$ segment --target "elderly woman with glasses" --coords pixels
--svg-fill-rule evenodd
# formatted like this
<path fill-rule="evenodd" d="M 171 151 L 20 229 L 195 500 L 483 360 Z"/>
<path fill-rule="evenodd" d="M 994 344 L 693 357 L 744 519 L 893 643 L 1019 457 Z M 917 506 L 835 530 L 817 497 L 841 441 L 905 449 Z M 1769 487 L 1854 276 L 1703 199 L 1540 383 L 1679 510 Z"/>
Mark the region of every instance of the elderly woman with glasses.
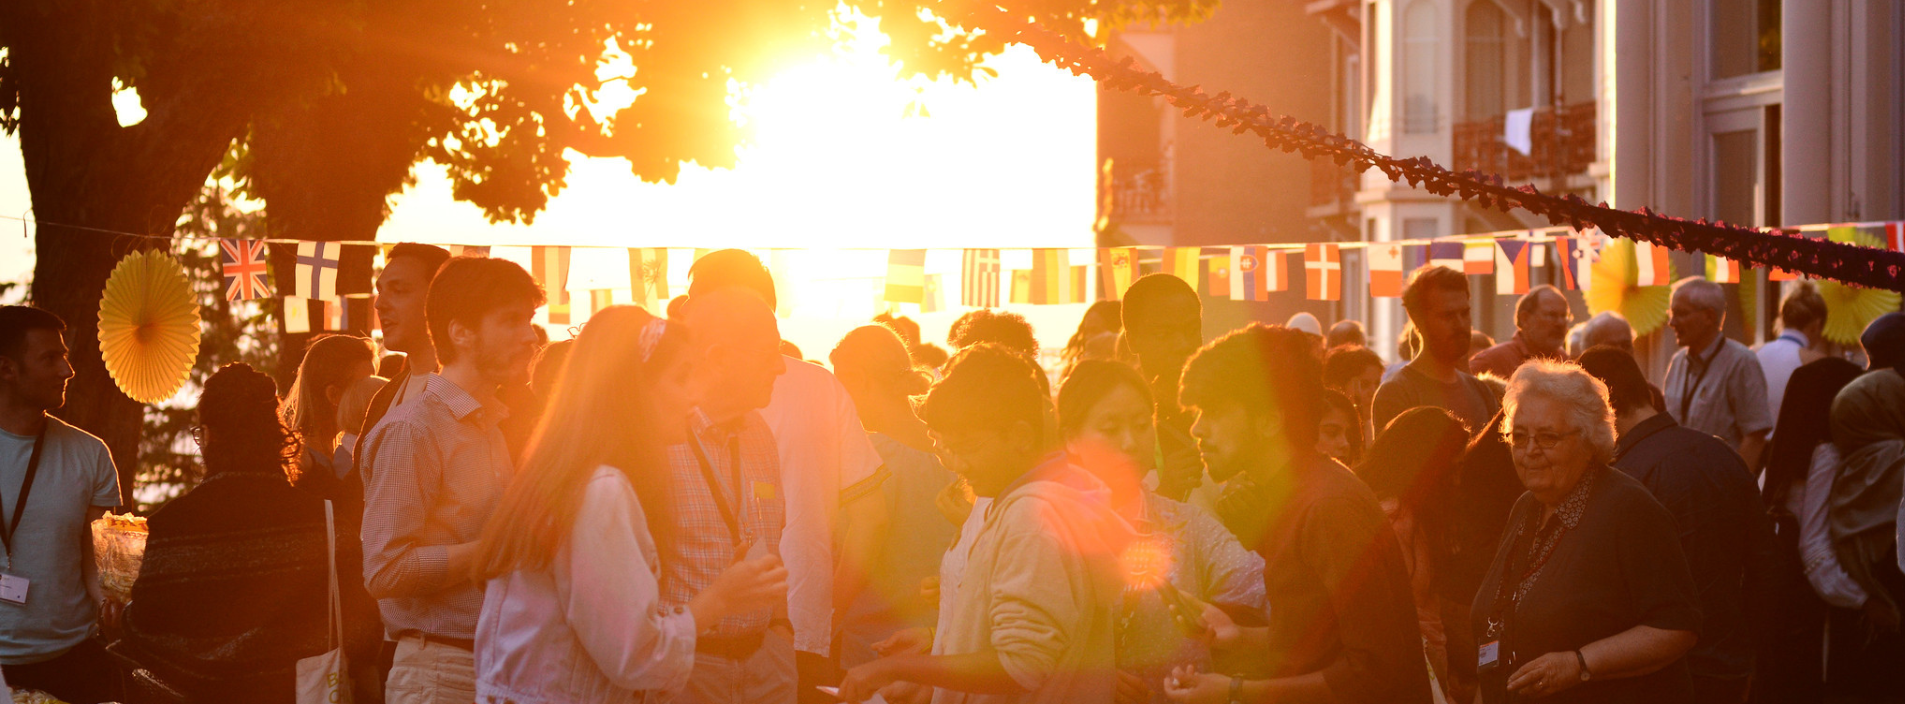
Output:
<path fill-rule="evenodd" d="M 1527 491 L 1516 504 L 1491 567 L 1473 603 L 1472 622 L 1480 646 L 1475 654 L 1484 703 L 1537 700 L 1564 702 L 1680 702 L 1694 700 L 1683 656 L 1696 643 L 1700 617 L 1696 592 L 1672 517 L 1639 482 L 1607 466 L 1615 446 L 1614 422 L 1605 386 L 1573 363 L 1538 360 L 1520 367 L 1510 380 L 1504 401 L 1503 433 L 1510 447 L 1516 472 Z"/>

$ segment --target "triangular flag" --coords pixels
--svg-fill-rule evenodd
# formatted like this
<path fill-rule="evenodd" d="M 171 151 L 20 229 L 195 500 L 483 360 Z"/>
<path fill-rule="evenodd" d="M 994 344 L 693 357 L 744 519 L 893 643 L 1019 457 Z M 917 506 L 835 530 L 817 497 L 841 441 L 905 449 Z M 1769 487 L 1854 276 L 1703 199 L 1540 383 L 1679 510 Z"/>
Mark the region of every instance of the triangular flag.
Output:
<path fill-rule="evenodd" d="M 568 288 L 571 257 L 571 248 L 566 246 L 535 246 L 531 248 L 531 263 L 530 271 L 537 284 L 543 288 L 547 302 L 548 323 L 554 325 L 568 325 L 571 321 L 571 303 Z"/>
<path fill-rule="evenodd" d="M 1310 300 L 1323 300 L 1334 301 L 1341 300 L 1342 277 L 1339 245 L 1327 243 L 1311 243 L 1306 245 L 1304 259 L 1306 274 L 1306 297 Z"/>
<path fill-rule="evenodd" d="M 885 302 L 921 304 L 923 300 L 925 249 L 901 250 L 889 250 L 889 259 L 883 298 Z"/>
<path fill-rule="evenodd" d="M 1403 244 L 1393 243 L 1372 243 L 1365 251 L 1365 257 L 1368 263 L 1368 277 L 1371 297 L 1397 298 L 1401 296 L 1403 284 Z"/>

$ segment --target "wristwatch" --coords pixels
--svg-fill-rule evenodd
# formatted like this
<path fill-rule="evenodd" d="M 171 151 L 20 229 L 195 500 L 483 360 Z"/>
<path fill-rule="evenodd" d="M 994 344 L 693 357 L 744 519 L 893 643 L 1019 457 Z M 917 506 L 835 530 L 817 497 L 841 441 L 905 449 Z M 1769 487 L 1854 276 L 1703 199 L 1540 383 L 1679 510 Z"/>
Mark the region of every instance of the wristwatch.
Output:
<path fill-rule="evenodd" d="M 1574 653 L 1579 664 L 1579 668 L 1580 672 L 1579 679 L 1584 682 L 1588 681 L 1592 678 L 1592 674 L 1589 668 L 1582 651 L 1577 649 Z"/>
<path fill-rule="evenodd" d="M 1232 676 L 1229 692 L 1228 704 L 1243 704 L 1241 697 L 1241 690 L 1243 683 L 1243 678 Z"/>

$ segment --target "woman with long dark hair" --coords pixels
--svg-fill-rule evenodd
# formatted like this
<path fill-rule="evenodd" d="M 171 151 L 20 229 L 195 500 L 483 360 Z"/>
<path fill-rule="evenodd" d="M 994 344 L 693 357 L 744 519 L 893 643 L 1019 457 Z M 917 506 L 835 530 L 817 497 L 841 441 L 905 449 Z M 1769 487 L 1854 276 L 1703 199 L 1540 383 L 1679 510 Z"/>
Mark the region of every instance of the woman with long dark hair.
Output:
<path fill-rule="evenodd" d="M 478 547 L 478 577 L 488 582 L 475 638 L 478 702 L 527 704 L 629 701 L 640 690 L 673 690 L 685 686 L 695 661 L 696 635 L 724 617 L 785 596 L 786 570 L 775 557 L 737 561 L 683 608 L 660 608 L 656 541 L 666 539 L 669 525 L 663 448 L 686 437 L 686 419 L 697 392 L 691 388 L 692 352 L 686 330 L 632 306 L 615 306 L 596 313 L 571 350 L 523 462 L 507 487 Z"/>
<path fill-rule="evenodd" d="M 1398 415 L 1376 438 L 1366 457 L 1354 469 L 1376 495 L 1399 540 L 1430 665 L 1449 702 L 1465 702 L 1473 700 L 1474 687 L 1471 672 L 1467 677 L 1451 676 L 1448 627 L 1464 627 L 1469 608 L 1440 596 L 1438 570 L 1450 553 L 1454 538 L 1451 518 L 1456 478 L 1470 436 L 1460 420 L 1443 408 L 1419 407 Z"/>
<path fill-rule="evenodd" d="M 328 627 L 329 576 L 325 502 L 290 486 L 286 477 L 300 450 L 296 435 L 280 420 L 274 380 L 241 362 L 224 366 L 204 383 L 194 435 L 202 451 L 205 475 L 201 483 L 151 516 L 144 560 L 124 616 L 125 640 L 117 648 L 194 702 L 294 702 L 297 660 L 333 650 Z M 347 662 L 358 669 L 359 701 L 381 684 L 371 671 L 382 632 L 376 606 L 364 589 L 357 540 L 336 541 Z"/>

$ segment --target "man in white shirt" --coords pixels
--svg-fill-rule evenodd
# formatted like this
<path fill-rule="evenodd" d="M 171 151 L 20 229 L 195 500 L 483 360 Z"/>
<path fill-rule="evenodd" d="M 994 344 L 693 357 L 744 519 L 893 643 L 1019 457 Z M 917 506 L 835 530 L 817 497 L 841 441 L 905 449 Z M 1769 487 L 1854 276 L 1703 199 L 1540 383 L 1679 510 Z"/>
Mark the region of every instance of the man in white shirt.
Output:
<path fill-rule="evenodd" d="M 885 476 L 884 465 L 860 421 L 858 411 L 844 387 L 825 368 L 787 356 L 784 373 L 776 379 L 770 404 L 759 412 L 773 434 L 778 451 L 786 515 L 779 551 L 788 569 L 787 614 L 794 644 L 801 702 L 829 702 L 815 687 L 837 683 L 832 647 L 837 620 L 865 584 L 863 567 L 873 560 L 879 537 L 887 524 L 886 505 L 877 491 Z M 732 285 L 755 293 L 772 308 L 778 304 L 771 274 L 753 254 L 741 250 L 720 250 L 704 256 L 691 268 L 689 297 Z"/>
<path fill-rule="evenodd" d="M 0 557 L 0 670 L 12 687 L 42 690 L 70 703 L 85 704 L 118 699 L 113 669 L 99 641 L 92 638 L 102 597 L 95 566 L 89 524 L 120 502 L 117 475 L 109 452 L 103 441 L 48 414 L 63 406 L 66 382 L 74 376 L 62 335 L 66 325 L 55 314 L 25 306 L 0 306 L 0 539 L 6 550 Z"/>
<path fill-rule="evenodd" d="M 1811 281 L 1797 283 L 1783 298 L 1780 308 L 1781 336 L 1762 345 L 1756 352 L 1764 376 L 1770 416 L 1777 420 L 1788 382 L 1796 369 L 1824 356 L 1823 328 L 1827 315 L 1826 304 Z"/>

